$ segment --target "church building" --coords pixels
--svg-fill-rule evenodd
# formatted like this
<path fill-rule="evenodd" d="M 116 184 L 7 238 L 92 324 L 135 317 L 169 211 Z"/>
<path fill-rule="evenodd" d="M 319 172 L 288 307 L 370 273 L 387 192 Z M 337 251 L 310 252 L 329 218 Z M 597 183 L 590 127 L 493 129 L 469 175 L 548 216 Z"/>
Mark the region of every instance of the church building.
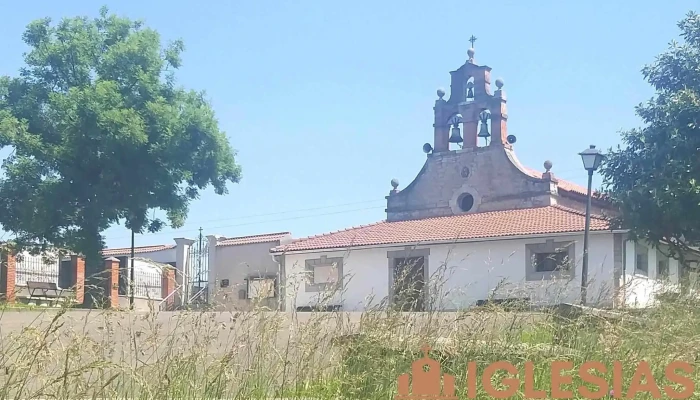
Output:
<path fill-rule="evenodd" d="M 515 136 L 508 132 L 507 100 L 503 80 L 496 79 L 492 88 L 491 67 L 476 64 L 472 47 L 465 63 L 452 72 L 449 98 L 444 90 L 438 89 L 434 109 L 434 131 L 432 143 L 425 143 L 426 161 L 414 180 L 403 189 L 395 179 L 387 198 L 386 221 L 292 241 L 270 250 L 280 265 L 280 299 L 287 311 L 323 308 L 356 311 L 391 305 L 407 311 L 456 310 L 494 300 L 518 299 L 535 306 L 581 301 L 581 274 L 587 188 L 557 178 L 551 170 L 552 162 L 544 161 L 544 173 L 527 167 L 519 162 L 514 151 Z M 593 195 L 590 229 L 587 304 L 601 306 L 646 305 L 653 301 L 654 286 L 663 277 L 678 282 L 678 261 L 667 258 L 657 249 L 627 240 L 626 232 L 611 230 L 604 216 L 615 212 L 601 196 Z"/>

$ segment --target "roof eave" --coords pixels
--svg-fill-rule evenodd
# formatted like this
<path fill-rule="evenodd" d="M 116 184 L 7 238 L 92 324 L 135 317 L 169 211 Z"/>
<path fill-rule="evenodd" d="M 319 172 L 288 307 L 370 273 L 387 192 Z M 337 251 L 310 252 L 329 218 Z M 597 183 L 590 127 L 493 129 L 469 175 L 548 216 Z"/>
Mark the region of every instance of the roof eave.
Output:
<path fill-rule="evenodd" d="M 246 243 L 232 243 L 228 244 L 224 243 L 218 243 L 217 242 L 216 247 L 230 247 L 241 246 L 257 244 L 268 244 L 266 243 L 274 244 L 278 244 L 280 241 L 280 239 L 272 239 L 270 240 L 261 241 L 257 241 Z"/>
<path fill-rule="evenodd" d="M 286 244 L 282 242 L 288 242 L 292 237 L 290 232 L 280 232 L 278 233 L 269 234 L 263 235 L 254 235 L 228 238 L 224 237 L 220 238 L 216 243 L 216 247 L 225 247 L 245 245 L 254 244 L 259 244 L 272 243 L 279 242 L 279 244 Z M 227 240 L 237 240 L 250 238 L 254 238 L 256 237 L 264 238 L 267 240 L 252 241 L 248 243 L 221 243 Z"/>
<path fill-rule="evenodd" d="M 570 236 L 583 233 L 583 231 L 571 231 L 567 232 L 519 235 L 505 236 L 497 236 L 480 238 L 433 241 L 417 242 L 409 242 L 391 243 L 372 245 L 346 246 L 342 247 L 310 249 L 302 249 L 289 251 L 274 248 L 269 251 L 274 255 L 289 255 L 305 253 L 313 253 L 333 251 L 344 251 L 391 247 L 407 247 L 454 244 L 480 242 L 485 241 L 508 240 L 519 240 L 533 238 Z M 604 229 L 602 230 L 591 230 L 590 234 L 617 233 L 627 233 L 629 230 L 612 230 Z"/>
<path fill-rule="evenodd" d="M 587 195 L 574 190 L 568 190 L 561 187 L 557 187 L 560 192 L 559 194 L 565 197 L 568 197 L 577 200 L 586 199 Z M 615 208 L 612 202 L 603 197 L 597 196 L 594 194 L 591 198 L 593 202 L 597 205 L 604 206 L 607 208 L 613 209 Z"/>

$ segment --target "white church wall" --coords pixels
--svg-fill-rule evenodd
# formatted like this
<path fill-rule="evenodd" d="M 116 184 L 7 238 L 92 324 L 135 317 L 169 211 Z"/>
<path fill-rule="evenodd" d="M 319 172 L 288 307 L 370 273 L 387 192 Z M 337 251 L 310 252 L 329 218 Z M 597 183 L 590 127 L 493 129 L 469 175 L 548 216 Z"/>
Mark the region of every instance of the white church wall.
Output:
<path fill-rule="evenodd" d="M 680 293 L 683 279 L 687 280 L 686 284 L 692 287 L 697 287 L 695 283 L 700 275 L 697 270 L 683 270 L 678 260 L 668 257 L 668 246 L 654 247 L 643 241 L 636 243 L 628 240 L 625 244 L 625 270 L 623 286 L 624 290 L 625 306 L 635 308 L 641 308 L 653 306 L 658 303 L 658 297 L 665 293 Z M 698 256 L 694 254 L 687 254 L 686 258 L 690 264 L 698 263 Z"/>
<path fill-rule="evenodd" d="M 352 311 L 360 311 L 379 303 L 384 298 L 388 295 L 388 269 L 387 248 L 370 248 L 347 251 L 338 251 L 318 253 L 304 253 L 285 256 L 287 310 L 293 310 L 299 307 L 314 306 L 321 304 L 334 306 L 342 304 L 343 310 Z M 314 279 L 306 272 L 306 260 L 318 260 L 324 256 L 328 259 L 342 258 L 342 265 L 339 269 L 343 279 L 343 289 L 322 291 L 311 289 L 306 286 L 312 286 L 307 280 Z"/>
<path fill-rule="evenodd" d="M 573 272 L 567 275 L 537 278 L 529 278 L 526 273 L 528 265 L 527 245 L 536 245 L 546 242 L 547 238 L 504 240 L 449 246 L 442 246 L 436 249 L 435 256 L 431 250 L 431 261 L 440 262 L 449 275 L 441 295 L 443 309 L 458 309 L 486 299 L 529 298 L 533 305 L 548 305 L 566 302 L 578 302 L 580 297 L 583 240 L 582 236 L 550 237 L 556 242 L 574 242 Z M 613 292 L 613 234 L 591 234 L 589 243 L 588 292 L 587 299 L 590 304 L 608 305 L 612 302 Z"/>
<path fill-rule="evenodd" d="M 477 301 L 491 298 L 530 298 L 534 304 L 552 304 L 577 301 L 580 297 L 581 269 L 583 246 L 583 235 L 518 239 L 505 239 L 463 243 L 416 246 L 414 251 L 429 248 L 430 252 L 428 259 L 432 298 L 437 300 L 436 309 L 452 310 L 474 305 Z M 285 255 L 287 279 L 287 310 L 305 306 L 314 306 L 320 303 L 327 305 L 341 305 L 344 310 L 359 311 L 386 301 L 389 295 L 389 263 L 387 252 L 405 250 L 405 246 L 361 248 L 344 251 L 298 253 Z M 589 278 L 588 303 L 608 305 L 612 303 L 613 291 L 613 233 L 596 233 L 590 235 Z M 545 244 L 548 239 L 558 242 L 574 242 L 575 268 L 568 278 L 536 279 L 527 276 L 528 264 L 527 245 Z M 342 259 L 343 289 L 332 294 L 331 290 L 321 290 L 306 280 L 307 260 L 319 260 L 323 255 L 326 260 Z"/>

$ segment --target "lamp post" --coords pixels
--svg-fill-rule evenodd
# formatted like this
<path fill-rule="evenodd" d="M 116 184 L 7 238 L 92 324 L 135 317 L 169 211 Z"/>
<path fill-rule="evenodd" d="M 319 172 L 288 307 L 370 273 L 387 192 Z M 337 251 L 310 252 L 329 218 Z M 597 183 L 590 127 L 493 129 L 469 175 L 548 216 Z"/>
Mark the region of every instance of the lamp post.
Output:
<path fill-rule="evenodd" d="M 129 276 L 130 274 L 129 287 L 129 300 L 130 310 L 134 310 L 135 296 L 135 269 L 134 265 L 135 249 L 134 244 L 135 246 L 135 233 L 133 229 L 131 231 L 131 237 L 130 260 L 130 269 Z"/>
<path fill-rule="evenodd" d="M 590 147 L 579 154 L 582 159 L 584 167 L 588 173 L 587 198 L 585 220 L 584 243 L 583 263 L 582 267 L 581 286 L 581 305 L 586 305 L 587 287 L 589 238 L 592 192 L 592 179 L 594 171 L 599 167 L 604 157 L 600 150 L 596 149 L 594 145 L 590 145 Z"/>

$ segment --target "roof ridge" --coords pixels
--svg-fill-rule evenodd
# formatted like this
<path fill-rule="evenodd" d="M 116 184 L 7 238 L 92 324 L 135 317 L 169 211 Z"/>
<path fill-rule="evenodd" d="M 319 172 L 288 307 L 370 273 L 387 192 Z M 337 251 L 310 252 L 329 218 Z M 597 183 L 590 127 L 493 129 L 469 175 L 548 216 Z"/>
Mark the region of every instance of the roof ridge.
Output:
<path fill-rule="evenodd" d="M 585 217 L 586 213 L 579 210 L 556 204 L 550 206 L 561 210 L 567 212 L 581 216 Z M 598 214 L 591 213 L 591 218 L 595 218 L 601 220 L 605 220 L 607 219 L 603 216 Z"/>
<path fill-rule="evenodd" d="M 501 210 L 481 211 L 461 214 L 453 215 L 433 216 L 435 217 L 420 218 L 408 220 L 392 221 L 387 223 L 396 223 L 421 220 L 422 221 L 432 220 L 436 220 L 448 218 L 461 217 L 465 217 L 471 215 L 497 214 L 523 210 L 540 209 L 550 207 L 553 205 L 543 205 L 541 206 Z"/>
<path fill-rule="evenodd" d="M 291 251 L 322 249 L 332 249 L 368 245 L 382 245 L 403 243 L 440 242 L 458 242 L 463 240 L 528 235 L 576 233 L 584 230 L 584 221 L 585 213 L 579 210 L 559 205 L 543 205 L 535 207 L 488 211 L 390 222 L 384 221 L 333 231 L 298 239 L 290 243 L 272 248 L 270 252 L 277 253 Z M 609 225 L 605 216 L 593 215 L 591 229 L 598 231 L 609 230 Z"/>
<path fill-rule="evenodd" d="M 152 245 L 134 246 L 134 249 L 148 248 L 151 247 L 175 247 L 175 245 L 173 244 L 156 244 Z M 131 249 L 130 245 L 129 247 L 106 248 L 102 250 L 105 251 L 110 251 L 126 249 Z"/>
<path fill-rule="evenodd" d="M 286 247 L 293 244 L 297 244 L 304 241 L 318 238 L 339 233 L 381 224 L 385 223 L 389 224 L 402 223 L 414 221 L 431 221 L 449 218 L 472 215 L 494 214 L 531 209 L 538 209 L 552 207 L 551 205 L 543 205 L 545 206 L 540 206 L 521 209 L 499 210 L 488 211 L 468 213 L 467 214 L 453 215 L 440 216 L 407 220 L 391 221 L 382 220 L 374 223 L 354 226 L 339 230 L 334 231 L 330 231 L 323 233 L 295 239 L 289 243 L 275 247 L 274 249 L 278 249 Z"/>
<path fill-rule="evenodd" d="M 570 180 L 564 179 L 557 177 L 554 171 L 554 177 L 557 183 L 558 189 L 568 192 L 580 192 L 585 194 L 587 190 L 584 186 L 576 183 Z M 523 165 L 526 171 L 527 175 L 533 178 L 538 179 L 542 179 L 543 172 L 525 165 Z M 564 186 L 568 185 L 573 188 L 566 188 L 561 186 L 560 183 L 564 183 Z"/>
<path fill-rule="evenodd" d="M 265 233 L 261 234 L 247 235 L 241 236 L 227 237 L 223 237 L 218 240 L 225 240 L 240 239 L 256 237 L 268 236 L 281 235 L 291 234 L 291 232 L 287 231 L 280 231 L 282 232 Z"/>
<path fill-rule="evenodd" d="M 372 223 L 355 226 L 335 231 L 332 231 L 315 235 L 308 236 L 294 239 L 289 243 L 275 247 L 271 250 L 279 249 L 283 249 L 288 246 L 292 244 L 296 244 L 303 241 L 314 239 L 325 236 L 338 233 L 354 230 L 355 229 L 364 228 L 388 222 L 384 220 Z"/>

